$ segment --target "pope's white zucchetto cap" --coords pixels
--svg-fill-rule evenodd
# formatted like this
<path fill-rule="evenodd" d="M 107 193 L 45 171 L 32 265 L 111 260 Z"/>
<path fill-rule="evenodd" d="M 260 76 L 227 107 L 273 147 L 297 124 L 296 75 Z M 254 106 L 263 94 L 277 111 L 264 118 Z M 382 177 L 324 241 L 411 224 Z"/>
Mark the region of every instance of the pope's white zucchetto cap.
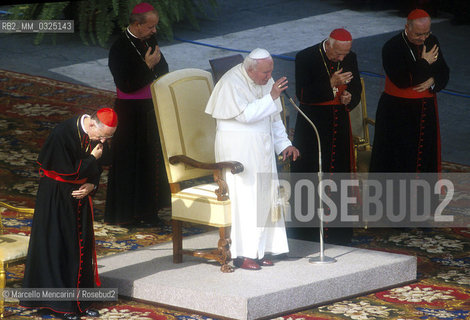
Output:
<path fill-rule="evenodd" d="M 261 48 L 257 48 L 250 52 L 250 53 L 248 56 L 253 59 L 264 59 L 269 58 L 271 57 L 270 53 L 266 50 Z"/>

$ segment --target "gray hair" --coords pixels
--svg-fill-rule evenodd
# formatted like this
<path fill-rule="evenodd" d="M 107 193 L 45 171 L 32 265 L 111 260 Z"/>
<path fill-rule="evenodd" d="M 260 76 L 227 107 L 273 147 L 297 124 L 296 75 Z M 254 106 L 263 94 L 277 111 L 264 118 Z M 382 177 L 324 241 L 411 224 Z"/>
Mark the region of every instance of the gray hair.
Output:
<path fill-rule="evenodd" d="M 337 42 L 341 44 L 344 43 L 350 43 L 353 41 L 343 41 L 337 40 L 331 37 L 328 37 L 328 43 L 330 48 L 332 48 L 335 42 Z"/>
<path fill-rule="evenodd" d="M 102 128 L 106 127 L 106 125 L 102 123 L 100 119 L 99 119 L 97 115 L 97 111 L 95 111 L 91 114 L 90 119 L 95 121 L 98 128 Z"/>

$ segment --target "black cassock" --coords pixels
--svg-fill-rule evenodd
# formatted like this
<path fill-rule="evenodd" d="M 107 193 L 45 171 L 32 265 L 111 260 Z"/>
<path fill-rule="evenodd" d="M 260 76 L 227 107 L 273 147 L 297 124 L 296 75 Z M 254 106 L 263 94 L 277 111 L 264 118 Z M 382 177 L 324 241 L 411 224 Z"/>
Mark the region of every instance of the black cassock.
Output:
<path fill-rule="evenodd" d="M 23 288 L 94 288 L 97 275 L 91 196 L 79 200 L 72 197 L 71 193 L 86 182 L 98 185 L 101 172 L 101 168 L 98 162 L 90 153 L 93 147 L 90 143 L 88 135 L 83 132 L 79 123 L 80 117 L 74 117 L 60 124 L 55 128 L 47 139 L 39 155 L 38 160 L 41 176 L 37 195 L 23 284 Z M 48 308 L 57 312 L 72 313 L 84 312 L 89 306 L 91 302 L 74 300 L 70 301 L 61 300 L 51 301 L 28 301 L 24 300 L 19 303 L 25 307 L 37 307 Z"/>
<path fill-rule="evenodd" d="M 339 64 L 328 60 L 322 46 L 323 42 L 314 46 L 305 49 L 297 53 L 295 65 L 296 93 L 301 109 L 317 127 L 321 138 L 322 166 L 323 172 L 350 172 L 354 169 L 353 149 L 349 113 L 359 102 L 362 87 L 355 53 L 351 51 Z M 318 172 L 318 149 L 316 137 L 312 128 L 301 115 L 297 115 L 293 144 L 299 149 L 301 156 L 298 160 L 292 163 L 292 172 Z M 330 83 L 330 75 L 342 68 L 344 73 L 349 71 L 353 73 L 353 79 L 347 86 L 346 90 L 353 95 L 349 105 L 336 104 L 330 105 L 318 105 L 334 99 L 334 95 Z"/>
<path fill-rule="evenodd" d="M 430 65 L 426 60 L 421 58 L 420 52 L 423 48 L 410 43 L 403 32 L 386 41 L 382 51 L 383 66 L 386 74 L 392 84 L 400 89 L 405 89 L 416 86 L 434 76 L 435 86 L 429 90 L 433 97 L 413 98 L 406 98 L 383 92 L 380 98 L 376 114 L 376 123 L 370 169 L 371 172 L 440 172 L 440 140 L 438 111 L 435 94 L 446 86 L 449 78 L 449 69 L 444 59 L 443 52 L 436 37 L 431 34 L 424 43 L 428 51 L 436 44 L 440 47 L 437 61 Z"/>
<path fill-rule="evenodd" d="M 152 99 L 121 99 L 117 98 L 115 104 L 115 110 L 118 116 L 119 124 L 112 140 L 112 160 L 108 180 L 107 197 L 105 215 L 105 222 L 116 224 L 125 224 L 143 220 L 151 221 L 157 219 L 157 210 L 170 205 L 170 191 L 162 155 L 158 131 Z M 150 84 L 158 77 L 168 73 L 168 65 L 163 55 L 159 63 L 151 71 L 143 60 L 148 47 L 154 48 L 157 43 L 155 37 L 142 41 L 133 37 L 125 30 L 111 47 L 109 54 L 109 66 L 117 88 L 123 93 L 132 93 L 141 89 Z"/>
<path fill-rule="evenodd" d="M 322 172 L 350 172 L 354 171 L 354 154 L 349 113 L 360 101 L 362 87 L 355 52 L 350 52 L 340 63 L 329 61 L 323 48 L 323 42 L 307 48 L 297 53 L 295 63 L 296 93 L 301 109 L 316 126 L 320 136 L 322 157 Z M 301 157 L 291 164 L 291 171 L 298 173 L 309 173 L 318 172 L 318 147 L 317 140 L 313 127 L 298 113 L 296 121 L 293 145 L 299 149 Z M 340 69 L 344 72 L 352 71 L 353 77 L 351 82 L 342 88 L 351 93 L 352 97 L 350 104 L 346 105 L 340 103 L 325 105 L 321 104 L 335 99 L 330 83 L 330 75 Z M 326 241 L 332 243 L 348 243 L 352 234 L 352 228 L 329 228 L 325 233 Z M 304 227 L 288 229 L 289 236 L 306 240 L 317 240 L 318 230 Z"/>

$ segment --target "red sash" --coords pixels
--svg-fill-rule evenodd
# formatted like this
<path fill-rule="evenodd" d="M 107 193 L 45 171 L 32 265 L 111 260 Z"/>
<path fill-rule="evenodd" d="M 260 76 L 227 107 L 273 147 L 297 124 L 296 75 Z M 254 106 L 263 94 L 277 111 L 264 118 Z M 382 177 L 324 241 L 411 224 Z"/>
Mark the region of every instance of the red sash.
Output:
<path fill-rule="evenodd" d="M 385 88 L 385 93 L 386 93 L 390 95 L 402 98 L 414 99 L 425 98 L 431 98 L 435 96 L 435 94 L 430 92 L 427 90 L 423 92 L 419 92 L 413 89 L 412 87 L 404 89 L 398 88 L 386 75 Z"/>
<path fill-rule="evenodd" d="M 40 168 L 40 170 L 43 175 L 48 177 L 54 180 L 61 182 L 76 184 L 83 184 L 87 182 L 87 178 L 85 178 L 77 180 L 67 180 L 63 178 L 62 177 L 61 175 L 53 171 L 42 169 L 44 168 Z"/>

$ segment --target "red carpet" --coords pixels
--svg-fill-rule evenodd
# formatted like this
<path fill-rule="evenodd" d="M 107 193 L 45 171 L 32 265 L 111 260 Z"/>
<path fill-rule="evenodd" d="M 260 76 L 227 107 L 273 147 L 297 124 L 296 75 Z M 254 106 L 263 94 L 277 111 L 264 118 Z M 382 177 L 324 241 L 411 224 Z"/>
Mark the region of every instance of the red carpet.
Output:
<path fill-rule="evenodd" d="M 281 317 L 278 319 L 404 319 L 470 319 L 470 229 L 391 229 L 369 230 L 355 230 L 353 246 L 418 256 L 418 283 L 343 301 Z M 37 77 L 0 70 L 0 200 L 20 207 L 33 207 L 38 180 L 36 161 L 37 154 L 50 130 L 57 123 L 76 114 L 93 111 L 100 107 L 113 105 L 114 93 Z M 102 211 L 104 206 L 106 179 L 105 173 L 100 191 L 95 198 L 97 216 L 95 227 L 98 255 L 103 256 L 171 240 L 171 229 L 168 223 L 157 229 L 130 229 L 102 224 Z M 97 303 L 95 307 L 99 309 L 104 319 L 212 319 L 206 316 L 168 309 L 134 301 L 120 300 L 116 302 Z M 21 216 L 14 212 L 7 210 L 2 212 L 2 219 L 7 232 L 18 232 L 28 234 L 31 226 L 31 217 Z M 33 311 L 21 308 L 10 302 L 7 306 L 8 319 L 55 319 L 49 315 L 40 315 Z M 21 283 L 23 266 L 7 269 L 7 287 L 19 287 Z M 470 172 L 470 167 L 444 162 L 444 169 L 449 172 Z M 189 224 L 184 232 L 191 234 L 205 231 Z M 159 213 L 167 220 L 170 213 L 166 211 Z M 461 203 L 467 205 L 468 200 L 463 199 Z"/>

